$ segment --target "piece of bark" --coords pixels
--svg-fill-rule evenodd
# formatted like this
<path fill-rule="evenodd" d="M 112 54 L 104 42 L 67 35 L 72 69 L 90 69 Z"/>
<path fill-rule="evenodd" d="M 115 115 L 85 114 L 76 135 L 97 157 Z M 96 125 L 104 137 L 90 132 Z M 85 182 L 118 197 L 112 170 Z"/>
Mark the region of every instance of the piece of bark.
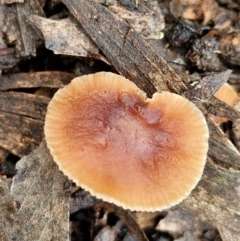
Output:
<path fill-rule="evenodd" d="M 198 185 L 193 191 L 190 196 L 181 203 L 180 206 L 185 209 L 195 214 L 201 218 L 207 220 L 211 221 L 215 226 L 222 225 L 232 231 L 238 233 L 240 238 L 239 226 L 240 220 L 240 177 L 240 172 L 235 170 L 227 169 L 222 168 L 212 163 L 209 158 L 204 171 L 203 176 Z"/>
<path fill-rule="evenodd" d="M 240 112 L 236 110 L 232 107 L 228 105 L 224 102 L 220 100 L 213 96 L 206 102 L 203 102 L 202 105 L 207 111 L 207 112 L 219 117 L 226 117 L 226 119 L 233 121 L 240 118 Z"/>
<path fill-rule="evenodd" d="M 185 97 L 192 101 L 196 100 L 200 100 L 204 101 L 210 99 L 220 88 L 223 84 L 227 82 L 232 72 L 232 70 L 226 70 L 226 71 L 219 73 L 208 75 L 202 78 L 197 85 L 196 85 L 192 88 L 188 90 L 181 95 Z"/>
<path fill-rule="evenodd" d="M 67 84 L 69 84 L 72 79 L 76 77 L 76 75 L 72 73 L 63 72 L 59 71 L 44 71 L 42 72 L 22 73 L 7 75 L 0 76 L 0 90 L 10 90 L 24 88 L 35 88 L 40 87 L 57 88 L 61 88 Z"/>
<path fill-rule="evenodd" d="M 15 43 L 16 57 L 36 56 L 36 41 L 41 39 L 41 33 L 35 29 L 33 27 L 28 19 L 30 15 L 34 14 L 44 16 L 44 12 L 40 5 L 38 0 L 26 0 L 22 3 L 18 3 L 10 5 L 7 5 L 6 11 L 5 28 L 5 32 L 7 39 L 8 43 L 11 44 Z"/>
<path fill-rule="evenodd" d="M 69 240 L 69 202 L 63 191 L 63 186 L 67 179 L 58 169 L 57 165 L 54 163 L 48 150 L 43 143 L 38 149 L 20 160 L 17 164 L 18 171 L 9 190 L 9 180 L 0 180 L 0 220 L 0 240 L 6 241 L 10 240 L 21 241 L 39 241 L 54 240 L 65 241 Z"/>
<path fill-rule="evenodd" d="M 149 44 L 134 31 L 132 29 L 129 25 L 115 16 L 107 9 L 93 0 L 85 1 L 83 0 L 76 2 L 72 0 L 69 1 L 63 0 L 64 3 L 83 28 L 90 37 L 105 55 L 108 60 L 122 75 L 136 83 L 137 85 L 149 95 L 152 95 L 156 90 L 161 91 L 171 91 L 179 94 L 186 90 L 186 87 L 179 77 L 166 63 L 162 58 L 158 50 Z"/>
<path fill-rule="evenodd" d="M 158 4 L 158 1 L 154 0 L 150 1 L 152 2 L 143 2 L 141 5 L 141 9 L 143 4 L 149 4 L 152 6 L 148 7 L 145 6 L 144 10 L 135 11 L 131 11 L 131 9 L 127 9 L 121 5 L 117 5 L 117 4 L 109 6 L 108 9 L 120 18 L 124 20 L 139 34 L 143 37 L 147 39 L 159 39 L 160 37 L 160 33 L 165 27 L 164 15 L 163 14 Z"/>
<path fill-rule="evenodd" d="M 1 147 L 16 155 L 17 156 L 21 157 L 28 154 L 32 151 L 37 148 L 41 141 L 43 137 L 43 122 L 38 120 L 34 120 L 34 119 L 23 116 L 21 116 L 0 111 L 0 120 L 1 118 L 0 127 L 0 147 Z"/>
<path fill-rule="evenodd" d="M 17 64 L 19 61 L 20 60 L 15 57 L 15 52 L 14 48 L 7 48 L 3 49 L 0 49 L 0 69 L 5 69 L 10 68 Z"/>
<path fill-rule="evenodd" d="M 30 117 L 38 120 L 42 120 L 43 121 L 45 117 L 47 107 L 50 100 L 51 99 L 46 97 L 20 92 L 0 92 L 0 111 Z"/>
<path fill-rule="evenodd" d="M 25 1 L 23 0 L 0 0 L 0 4 L 7 4 L 18 3 L 22 3 Z"/>
<path fill-rule="evenodd" d="M 207 120 L 210 135 L 209 142 L 209 146 L 208 155 L 213 158 L 214 161 L 219 162 L 220 165 L 224 165 L 235 169 L 240 170 L 240 154 L 230 141 L 221 130 L 214 122 L 209 116 L 206 116 L 206 122 Z"/>
<path fill-rule="evenodd" d="M 101 60 L 107 62 L 105 58 L 99 54 L 99 50 L 97 46 L 88 37 L 84 31 L 76 22 L 73 18 L 68 18 L 60 20 L 52 20 L 40 17 L 36 15 L 30 16 L 30 20 L 40 29 L 44 36 L 46 49 L 47 48 L 51 50 L 56 54 L 61 54 L 66 55 L 86 57 L 90 57 Z"/>

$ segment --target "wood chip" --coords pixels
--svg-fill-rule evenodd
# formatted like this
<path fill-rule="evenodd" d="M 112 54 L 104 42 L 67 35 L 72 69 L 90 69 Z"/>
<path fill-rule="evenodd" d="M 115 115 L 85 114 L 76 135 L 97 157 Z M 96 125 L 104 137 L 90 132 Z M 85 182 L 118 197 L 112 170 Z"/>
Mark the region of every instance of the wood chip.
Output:
<path fill-rule="evenodd" d="M 22 73 L 7 75 L 0 76 L 0 90 L 10 90 L 24 88 L 32 88 L 43 87 L 56 88 L 60 88 L 69 83 L 76 75 L 72 73 L 68 73 L 59 71 L 44 71 L 42 72 Z"/>
<path fill-rule="evenodd" d="M 90 39 L 86 34 L 83 29 L 79 26 L 73 18 L 69 18 L 60 20 L 52 20 L 40 17 L 36 15 L 32 15 L 34 16 L 30 16 L 30 20 L 40 29 L 44 36 L 46 48 L 53 50 L 55 54 L 59 54 L 76 56 L 87 57 L 94 57 L 97 59 L 104 59 L 99 53 L 99 49 Z"/>
<path fill-rule="evenodd" d="M 6 10 L 5 29 L 5 33 L 9 44 L 15 44 L 16 55 L 17 57 L 36 56 L 36 41 L 41 39 L 41 33 L 35 29 L 34 29 L 28 19 L 30 15 L 35 14 L 42 16 L 44 15 L 43 9 L 41 7 L 39 1 L 35 0 L 29 0 L 22 3 L 18 3 L 14 4 L 8 6 Z"/>
<path fill-rule="evenodd" d="M 20 92 L 0 92 L 0 111 L 11 113 L 24 116 L 30 117 L 35 119 L 44 121 L 46 112 L 47 106 L 50 100 L 50 98 L 45 97 L 26 93 Z"/>
<path fill-rule="evenodd" d="M 32 151 L 37 148 L 41 141 L 43 137 L 43 122 L 38 120 L 34 120 L 34 119 L 23 116 L 21 116 L 0 111 L 0 116 L 1 120 L 0 125 L 0 147 L 1 147 L 18 156 L 21 157 L 28 154 Z"/>
<path fill-rule="evenodd" d="M 18 3 L 22 3 L 25 1 L 23 0 L 0 0 L 0 4 L 7 4 Z"/>
<path fill-rule="evenodd" d="M 220 73 L 208 75 L 202 78 L 197 85 L 196 85 L 191 89 L 187 90 L 186 92 L 181 95 L 187 98 L 192 101 L 197 100 L 202 100 L 204 101 L 210 99 L 220 88 L 223 84 L 227 82 L 232 72 L 232 70 L 227 70 Z"/>

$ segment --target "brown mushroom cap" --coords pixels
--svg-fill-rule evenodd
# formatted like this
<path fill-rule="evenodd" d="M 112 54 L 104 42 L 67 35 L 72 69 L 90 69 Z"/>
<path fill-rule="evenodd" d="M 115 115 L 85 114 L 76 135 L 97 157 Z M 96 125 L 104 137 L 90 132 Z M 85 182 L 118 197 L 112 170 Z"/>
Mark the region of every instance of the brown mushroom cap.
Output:
<path fill-rule="evenodd" d="M 151 211 L 167 208 L 178 203 L 186 197 L 196 185 L 201 177 L 206 160 L 208 145 L 208 129 L 204 117 L 194 104 L 182 97 L 168 92 L 155 93 L 151 99 L 147 99 L 145 93 L 138 88 L 135 84 L 121 76 L 110 73 L 101 72 L 76 78 L 68 85 L 56 93 L 48 107 L 44 128 L 47 144 L 54 159 L 64 173 L 78 185 L 89 191 L 94 195 L 104 200 L 132 210 Z"/>

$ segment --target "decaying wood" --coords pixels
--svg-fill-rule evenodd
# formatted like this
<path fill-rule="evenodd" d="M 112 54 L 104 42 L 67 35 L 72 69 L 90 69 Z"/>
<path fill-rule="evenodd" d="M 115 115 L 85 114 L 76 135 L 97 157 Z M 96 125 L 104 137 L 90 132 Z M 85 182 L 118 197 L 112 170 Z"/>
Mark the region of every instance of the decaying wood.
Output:
<path fill-rule="evenodd" d="M 193 88 L 189 89 L 185 92 L 184 92 L 182 96 L 189 99 L 189 100 L 194 101 L 198 100 L 205 101 L 210 99 L 220 88 L 223 84 L 227 82 L 232 72 L 232 70 L 227 70 L 220 73 L 213 74 L 203 77 Z"/>
<path fill-rule="evenodd" d="M 21 73 L 20 74 L 4 75 L 0 77 L 0 103 L 0 115 L 1 119 L 0 128 L 0 147 L 3 148 L 9 152 L 21 157 L 28 154 L 35 149 L 36 149 L 42 140 L 43 136 L 43 127 L 47 106 L 51 98 L 39 95 L 41 93 L 35 94 L 5 90 L 11 90 L 25 88 L 32 88 L 45 87 L 57 89 L 62 87 L 67 84 L 76 76 L 75 74 L 57 71 L 49 72 L 45 72 Z"/>
<path fill-rule="evenodd" d="M 41 34 L 35 29 L 33 27 L 28 19 L 29 15 L 36 14 L 42 16 L 44 15 L 43 11 L 39 3 L 39 1 L 35 0 L 26 0 L 22 3 L 7 5 L 6 10 L 5 29 L 6 27 L 5 34 L 6 34 L 8 43 L 11 44 L 15 43 L 16 56 L 22 56 L 20 57 L 31 56 L 36 56 L 36 48 L 37 40 L 41 40 Z"/>
<path fill-rule="evenodd" d="M 43 143 L 39 148 L 28 156 L 21 159 L 17 164 L 18 171 L 11 186 L 10 178 L 9 180 L 0 179 L 0 204 L 1 208 L 0 217 L 0 240 L 5 241 L 13 240 L 22 241 L 43 241 L 50 240 L 69 241 L 69 198 L 64 195 L 63 187 L 67 179 L 58 169 L 57 165 L 53 162 L 49 152 L 45 145 Z"/>
<path fill-rule="evenodd" d="M 47 107 L 50 100 L 49 98 L 42 96 L 19 92 L 0 92 L 0 111 L 4 112 L 13 113 L 24 116 L 30 117 L 35 119 L 44 121 Z"/>
<path fill-rule="evenodd" d="M 240 155 L 239 153 L 230 141 L 220 129 L 213 121 L 209 116 L 206 116 L 210 134 L 209 145 L 208 155 L 213 158 L 214 161 L 219 161 L 220 163 L 221 164 L 226 165 L 237 170 L 240 170 Z"/>
<path fill-rule="evenodd" d="M 0 49 L 0 69 L 10 68 L 16 65 L 19 61 L 15 56 L 15 52 L 14 48 L 6 48 L 4 49 Z"/>
<path fill-rule="evenodd" d="M 142 2 L 140 7 L 139 5 L 138 7 L 138 11 L 131 11 L 119 4 L 115 4 L 108 7 L 109 10 L 115 14 L 120 18 L 124 20 L 138 33 L 145 38 L 150 39 L 159 39 L 160 32 L 164 29 L 165 25 L 164 18 L 162 11 L 158 4 L 158 0 L 152 0 L 148 2 Z M 148 5 L 152 6 L 150 8 L 144 5 Z"/>
<path fill-rule="evenodd" d="M 69 83 L 76 75 L 72 73 L 69 73 L 57 71 L 44 71 L 42 72 L 22 73 L 7 75 L 0 76 L 0 90 L 9 90 L 25 88 L 50 87 L 48 88 L 60 88 Z"/>
<path fill-rule="evenodd" d="M 23 0 L 0 0 L 0 4 L 11 4 L 16 2 L 21 3 L 25 1 Z"/>
<path fill-rule="evenodd" d="M 160 91 L 167 90 L 181 94 L 186 88 L 181 80 L 159 55 L 158 51 L 150 46 L 125 23 L 115 17 L 105 8 L 92 0 L 86 1 L 82 0 L 77 3 L 72 0 L 69 1 L 63 0 L 64 3 L 88 34 L 95 42 L 115 68 L 126 77 L 134 81 L 138 86 L 146 91 L 150 95 L 156 90 Z M 213 223 L 226 225 L 230 230 L 239 231 L 240 216 L 239 173 L 239 168 L 240 158 L 239 153 L 235 152 L 229 145 L 228 141 L 221 136 L 219 129 L 215 134 L 216 125 L 209 119 L 207 119 L 210 129 L 210 147 L 209 151 L 210 155 L 214 161 L 219 160 L 226 163 L 230 166 L 236 167 L 236 171 L 225 169 L 212 163 L 208 162 L 206 166 L 203 178 L 191 196 L 183 202 L 182 206 L 186 209 L 200 216 L 210 219 Z M 205 107 L 202 105 L 203 110 L 207 112 Z M 219 135 L 221 137 L 218 141 Z"/>
<path fill-rule="evenodd" d="M 28 154 L 33 150 L 37 148 L 41 141 L 43 137 L 43 125 L 46 112 L 47 106 L 51 98 L 36 95 L 19 92 L 0 92 L 0 115 L 1 119 L 0 128 L 0 146 L 5 149 L 14 154 L 21 157 Z"/>
<path fill-rule="evenodd" d="M 41 141 L 43 137 L 43 121 L 35 120 L 31 118 L 14 114 L 3 112 L 0 111 L 0 116 L 1 120 L 0 125 L 0 146 L 5 149 L 14 154 L 21 157 L 28 154 L 32 151 L 37 148 Z"/>
<path fill-rule="evenodd" d="M 180 206 L 196 214 L 204 219 L 208 219 L 213 223 L 217 225 L 221 225 L 239 234 L 240 212 L 239 214 L 240 204 L 240 178 L 239 171 L 221 168 L 213 163 L 208 159 L 203 176 L 198 186 L 194 190 L 191 195 L 180 204 Z"/>
<path fill-rule="evenodd" d="M 63 0 L 63 2 L 78 21 L 86 32 L 102 51 L 111 64 L 124 76 L 136 83 L 136 84 L 150 95 L 157 91 L 171 91 L 179 94 L 186 90 L 186 87 L 178 76 L 166 63 L 161 56 L 157 49 L 155 49 L 136 33 L 128 24 L 111 14 L 111 12 L 101 5 L 92 0 L 88 1 L 69 1 Z"/>

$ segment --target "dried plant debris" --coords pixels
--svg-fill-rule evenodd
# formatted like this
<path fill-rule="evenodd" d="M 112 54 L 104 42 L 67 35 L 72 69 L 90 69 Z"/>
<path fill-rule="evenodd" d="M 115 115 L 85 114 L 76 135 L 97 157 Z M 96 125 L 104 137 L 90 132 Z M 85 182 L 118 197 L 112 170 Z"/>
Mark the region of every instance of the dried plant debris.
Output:
<path fill-rule="evenodd" d="M 231 11 L 228 10 L 219 6 L 217 1 L 215 0 L 205 0 L 201 1 L 199 0 L 195 1 L 191 0 L 172 0 L 171 3 L 170 8 L 172 13 L 176 18 L 178 17 L 182 17 L 187 19 L 196 20 L 203 20 L 202 24 L 205 25 L 209 24 L 213 22 L 215 28 L 222 29 L 229 27 L 237 18 L 237 14 L 235 12 Z"/>
<path fill-rule="evenodd" d="M 41 141 L 43 137 L 43 122 L 38 120 L 34 120 L 34 119 L 23 116 L 2 112 L 0 111 L 1 122 L 0 125 L 0 146 L 5 149 L 17 156 L 21 157 L 28 154 L 32 151 L 37 148 Z"/>
<path fill-rule="evenodd" d="M 231 33 L 226 33 L 223 35 L 222 36 L 220 40 L 220 45 L 219 50 L 220 48 L 220 53 L 224 61 L 229 64 L 236 65 L 240 66 L 240 32 L 229 32 Z"/>
<path fill-rule="evenodd" d="M 67 179 L 58 169 L 57 165 L 53 161 L 48 150 L 44 144 L 41 144 L 39 148 L 28 156 L 21 159 L 17 164 L 18 171 L 9 190 L 9 183 L 5 180 L 0 180 L 1 191 L 0 200 L 0 217 L 1 221 L 0 228 L 0 239 L 3 240 L 36 241 L 55 240 L 64 241 L 69 240 L 69 221 L 68 200 L 63 191 L 63 186 Z"/>
<path fill-rule="evenodd" d="M 22 3 L 25 1 L 23 0 L 0 0 L 0 4 L 7 4 L 18 3 Z"/>
<path fill-rule="evenodd" d="M 186 19 L 180 18 L 179 17 L 172 27 L 168 32 L 167 39 L 168 37 L 168 42 L 172 45 L 176 47 L 183 47 L 185 43 L 186 44 L 189 44 L 188 45 L 197 37 L 200 32 L 195 23 Z"/>
<path fill-rule="evenodd" d="M 24 155 L 28 154 L 37 147 L 40 143 L 43 137 L 43 124 L 45 116 L 47 106 L 50 100 L 49 98 L 42 96 L 34 95 L 21 92 L 0 92 L 0 114 L 1 118 L 0 131 L 0 146 L 12 153 L 16 155 L 21 157 Z"/>
<path fill-rule="evenodd" d="M 34 29 L 29 20 L 29 15 L 36 14 L 42 16 L 44 15 L 43 11 L 39 3 L 39 1 L 35 0 L 25 0 L 24 3 L 18 3 L 7 6 L 6 11 L 5 28 L 5 32 L 7 39 L 7 44 L 15 45 L 16 55 L 18 57 L 36 56 L 36 51 L 37 41 L 41 39 L 41 33 Z"/>
<path fill-rule="evenodd" d="M 218 35 L 215 34 L 215 32 L 211 32 L 201 38 L 195 40 L 189 51 L 186 56 L 186 59 L 194 66 L 196 66 L 199 70 L 219 72 L 220 71 L 225 70 L 225 69 L 219 58 L 219 44 Z"/>
<path fill-rule="evenodd" d="M 121 232 L 121 228 L 125 225 L 124 224 L 120 219 L 113 227 L 109 226 L 109 225 L 104 227 L 104 228 L 100 230 L 94 238 L 93 241 L 113 241 L 117 240 L 117 235 Z"/>
<path fill-rule="evenodd" d="M 204 235 L 205 230 L 211 230 L 215 228 L 209 223 L 201 220 L 199 218 L 184 210 L 179 207 L 176 207 L 169 210 L 167 216 L 160 220 L 160 221 L 156 227 L 156 230 L 169 233 L 175 239 L 180 237 L 184 235 L 184 233 L 188 231 L 192 233 L 196 240 L 198 240 L 198 238 L 203 238 L 203 233 Z"/>
<path fill-rule="evenodd" d="M 3 48 L 5 49 L 0 49 L 0 70 L 3 69 L 7 69 L 11 68 L 16 65 L 19 61 L 20 60 L 15 57 L 15 49 L 13 48 Z"/>
<path fill-rule="evenodd" d="M 0 90 L 11 90 L 25 88 L 36 88 L 41 87 L 56 88 L 60 88 L 69 83 L 76 75 L 72 73 L 63 72 L 59 71 L 44 71 L 42 72 L 38 72 L 22 73 L 7 75 L 0 76 Z"/>
<path fill-rule="evenodd" d="M 40 17 L 36 15 L 30 17 L 31 21 L 40 29 L 44 36 L 46 48 L 53 50 L 55 54 L 59 54 L 76 56 L 87 57 L 92 57 L 96 59 L 101 59 L 107 62 L 99 53 L 99 49 L 86 34 L 83 29 L 79 26 L 73 18 L 69 18 L 60 20 L 52 20 Z"/>
<path fill-rule="evenodd" d="M 0 92 L 0 111 L 5 112 L 11 113 L 24 116 L 30 117 L 35 119 L 44 121 L 45 116 L 48 103 L 49 103 L 50 99 L 46 97 L 26 93 L 18 92 Z"/>
<path fill-rule="evenodd" d="M 19 60 L 15 57 L 15 49 L 13 48 L 8 47 L 5 41 L 5 38 L 3 30 L 5 25 L 4 23 L 6 16 L 6 11 L 7 7 L 4 5 L 0 5 L 0 76 L 1 74 L 1 70 L 4 69 L 10 68 L 17 64 Z"/>
<path fill-rule="evenodd" d="M 219 73 L 208 75 L 204 77 L 192 88 L 187 90 L 183 95 L 185 97 L 192 101 L 201 100 L 205 101 L 211 98 L 223 84 L 227 82 L 232 72 L 232 70 L 226 70 L 226 71 Z"/>
<path fill-rule="evenodd" d="M 151 2 L 151 8 L 145 8 L 145 12 L 137 11 L 132 11 L 127 9 L 120 5 L 113 5 L 108 7 L 109 11 L 110 10 L 120 18 L 124 20 L 138 33 L 143 37 L 149 39 L 159 39 L 161 31 L 164 29 L 165 25 L 164 17 L 162 12 L 158 5 L 158 1 L 154 0 L 152 1 Z"/>

